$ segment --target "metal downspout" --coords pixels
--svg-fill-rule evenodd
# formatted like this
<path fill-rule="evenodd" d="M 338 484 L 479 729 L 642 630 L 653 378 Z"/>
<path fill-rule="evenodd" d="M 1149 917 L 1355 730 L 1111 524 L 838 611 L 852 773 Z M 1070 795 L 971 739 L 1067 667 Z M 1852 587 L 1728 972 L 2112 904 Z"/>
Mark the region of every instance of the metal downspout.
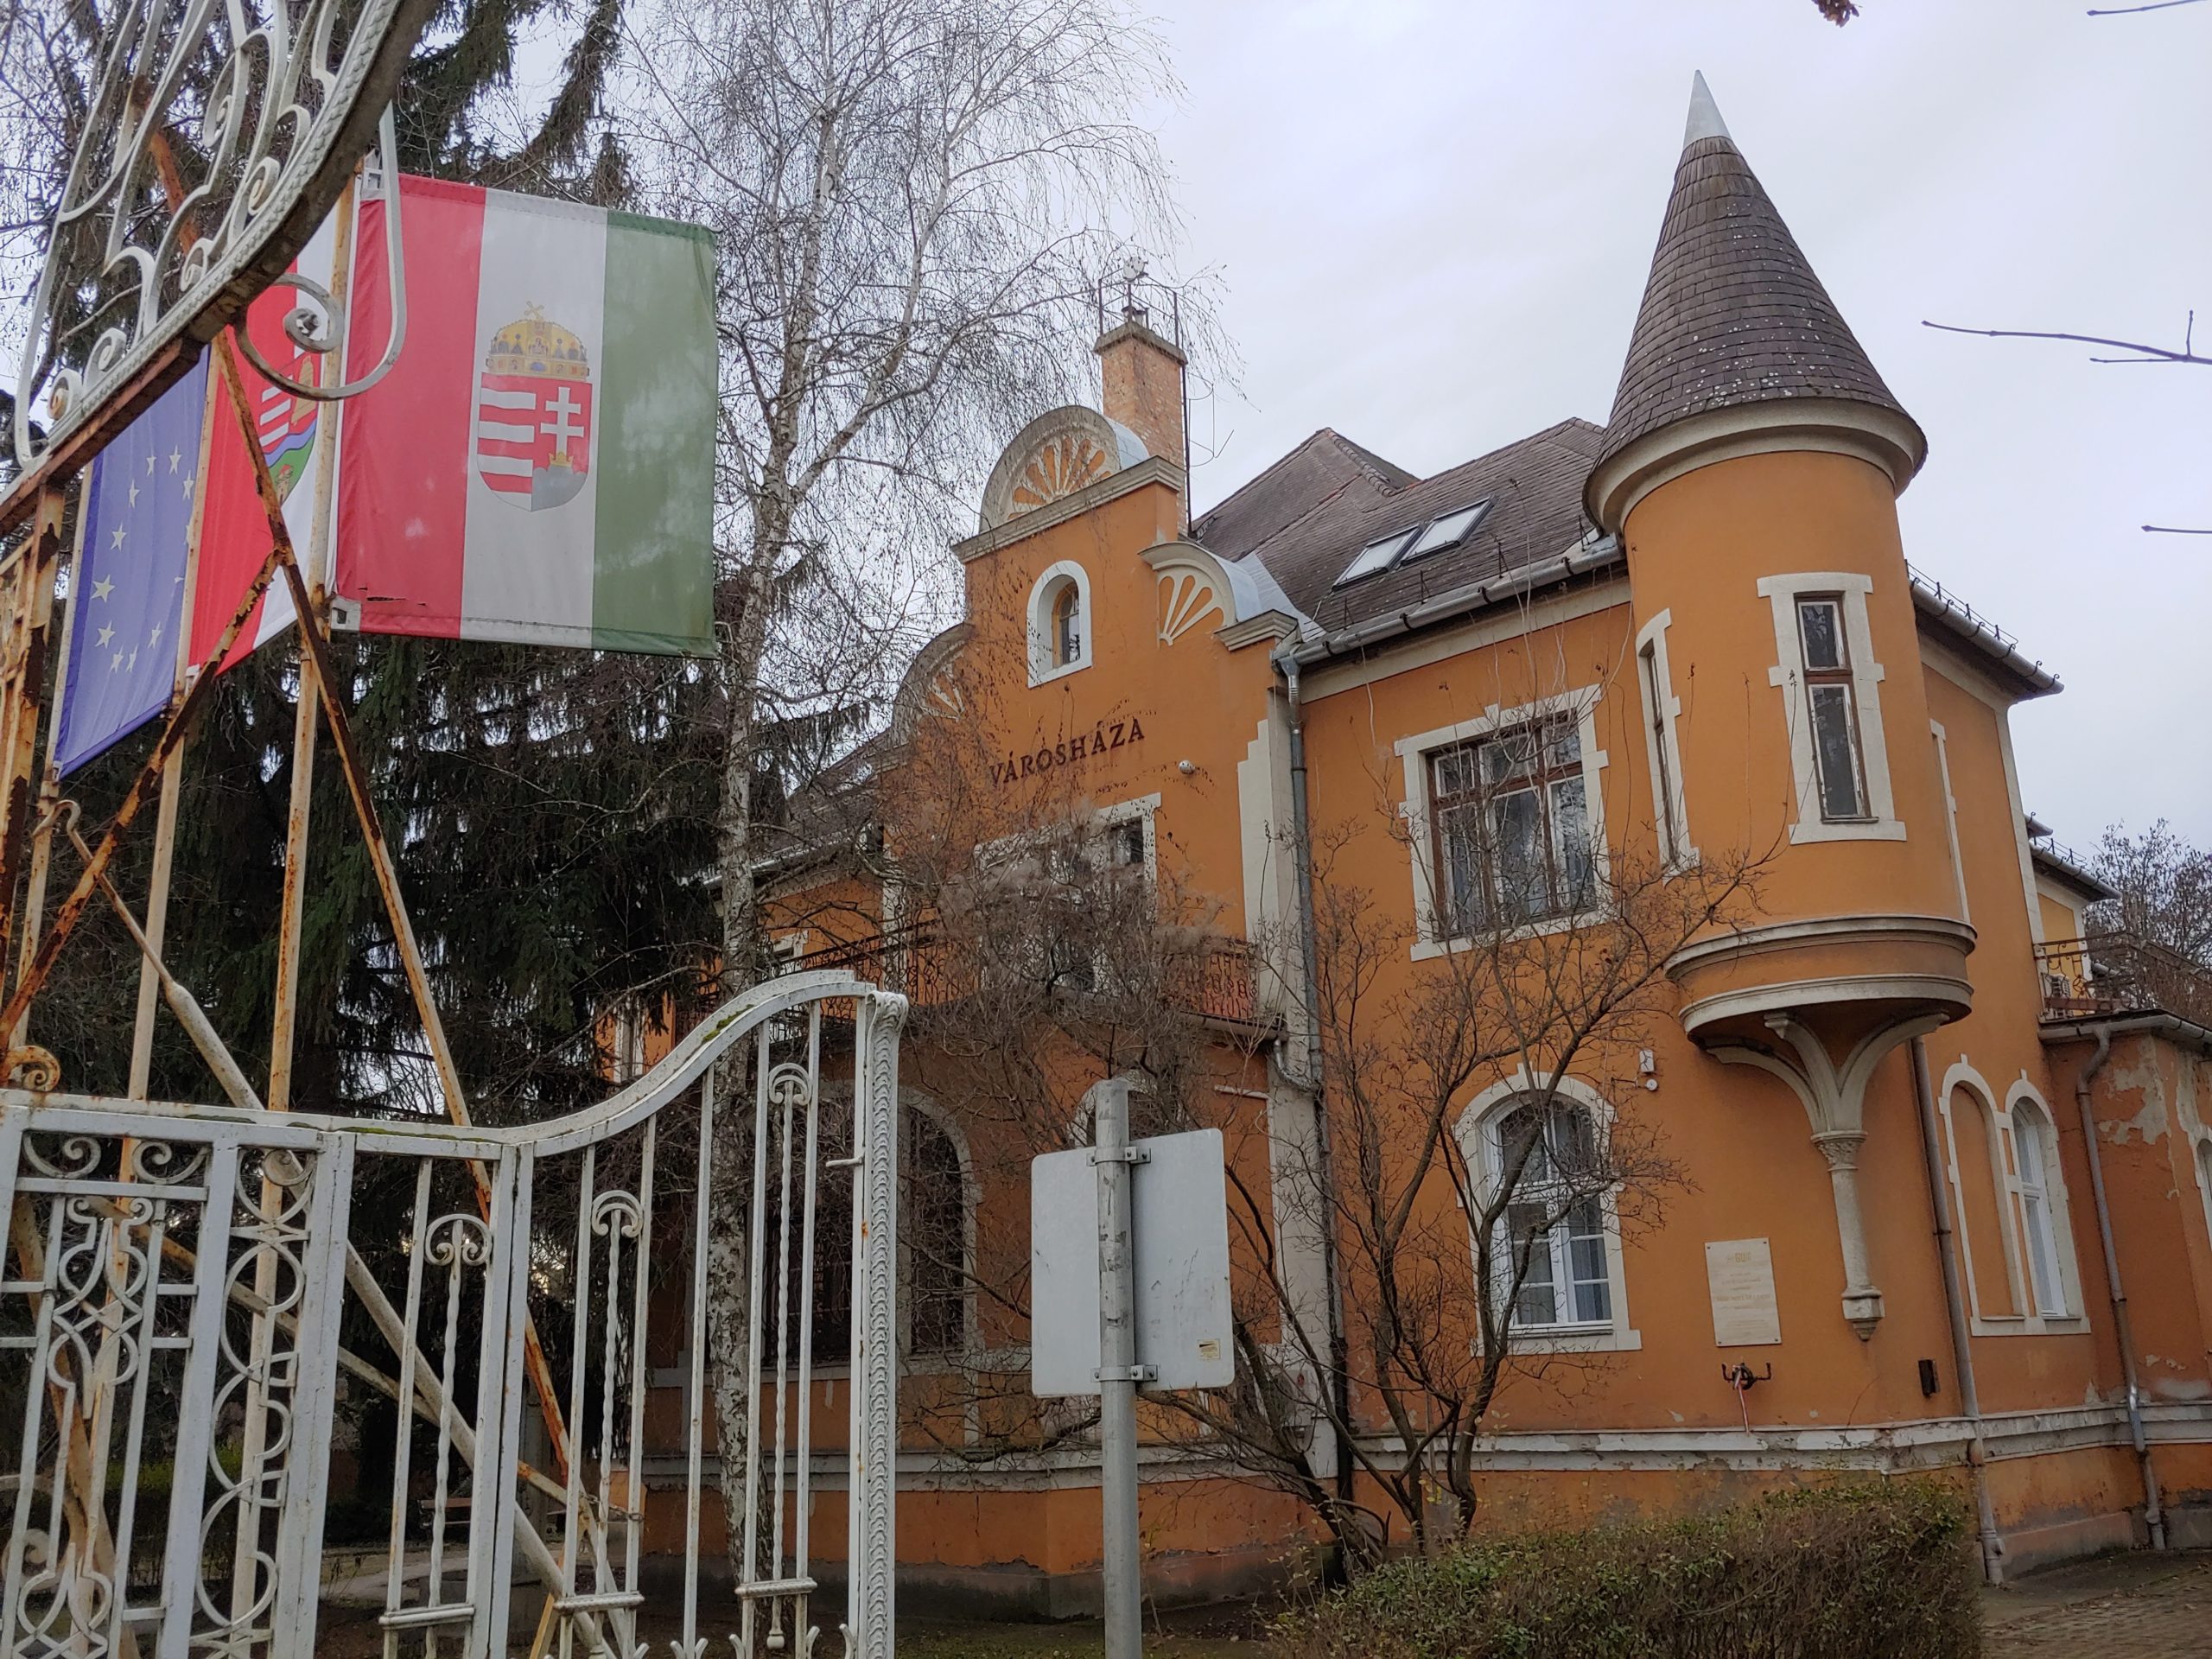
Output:
<path fill-rule="evenodd" d="M 1985 1581 L 1994 1586 L 2004 1583 L 2004 1543 L 1997 1529 L 1986 1478 L 1986 1455 L 1965 1300 L 1939 1139 L 1936 1104 L 1923 1038 L 1915 1038 L 1910 1045 L 1912 1071 L 1918 1106 L 1923 1156 L 1933 1211 L 1943 1290 L 1962 1414 L 1969 1427 L 1967 1457 L 1978 1516 L 1979 1538 Z"/>
<path fill-rule="evenodd" d="M 2076 1078 L 2075 1097 L 2084 1139 L 2116 1336 L 2119 1343 L 2131 1438 L 2139 1463 L 2145 1496 L 2145 1522 L 2152 1550 L 2166 1549 L 2165 1524 L 2156 1473 L 2142 1418 L 2140 1393 L 2130 1315 L 2120 1275 L 2101 1165 L 2099 1139 L 2090 1097 L 2091 1082 L 2110 1058 L 2111 1033 L 2108 1025 L 2096 1030 L 2097 1051 Z"/>
<path fill-rule="evenodd" d="M 1285 677 L 1289 723 L 1291 787 L 1305 1016 L 1305 1081 L 1312 1094 L 1315 1126 L 1316 1174 L 1325 1197 L 1325 1214 L 1320 1230 L 1328 1296 L 1328 1340 L 1332 1375 L 1329 1381 L 1332 1408 L 1348 1434 L 1351 1423 L 1344 1300 L 1333 1211 L 1334 1186 L 1328 1114 L 1323 1091 L 1323 1041 L 1319 1021 L 1318 931 L 1313 893 L 1306 758 L 1300 696 L 1300 666 L 1294 656 L 1287 654 L 1275 659 Z M 1351 1446 L 1340 1443 L 1336 1449 L 1336 1487 L 1349 1515 L 1356 1485 Z"/>

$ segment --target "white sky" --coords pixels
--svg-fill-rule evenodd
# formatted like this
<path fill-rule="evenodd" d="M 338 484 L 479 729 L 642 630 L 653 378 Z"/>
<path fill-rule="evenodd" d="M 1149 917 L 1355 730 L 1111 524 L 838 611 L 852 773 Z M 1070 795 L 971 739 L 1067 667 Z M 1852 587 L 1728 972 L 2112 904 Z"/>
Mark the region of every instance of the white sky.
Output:
<path fill-rule="evenodd" d="M 1703 69 L 1736 138 L 1880 372 L 1929 435 L 1931 461 L 1901 503 L 1907 554 L 2058 671 L 2069 689 L 2015 714 L 2024 804 L 2085 851 L 2107 822 L 2168 818 L 2201 843 L 2212 842 L 2211 537 L 2144 535 L 2142 523 L 2212 526 L 2212 367 L 2091 365 L 2082 346 L 1945 336 L 1920 321 L 2073 330 L 2176 345 L 2193 302 L 2212 345 L 2210 5 L 2094 20 L 2077 0 L 1865 0 L 1862 17 L 1838 31 L 1805 0 L 1154 0 L 1188 100 L 1161 124 L 1191 224 L 1185 266 L 1218 269 L 1226 327 L 1243 354 L 1242 391 L 1193 410 L 1198 505 L 1208 505 L 1324 424 L 1425 475 L 1573 414 L 1605 420 L 1677 158 L 1692 71 Z"/>

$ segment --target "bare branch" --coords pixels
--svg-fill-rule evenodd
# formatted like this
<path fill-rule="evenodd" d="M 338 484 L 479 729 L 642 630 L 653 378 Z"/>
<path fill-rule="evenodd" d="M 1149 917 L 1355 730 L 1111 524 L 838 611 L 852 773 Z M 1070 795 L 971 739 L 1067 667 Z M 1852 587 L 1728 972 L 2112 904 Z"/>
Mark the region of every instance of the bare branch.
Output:
<path fill-rule="evenodd" d="M 2190 311 L 2186 327 L 2183 346 L 2178 351 L 2156 346 L 2063 331 L 2024 330 L 1980 328 L 1944 324 L 1923 319 L 1923 326 L 1941 331 L 1986 337 L 2044 340 L 2104 346 L 2135 353 L 2133 357 L 2120 359 L 2093 358 L 2097 363 L 2163 363 L 2212 365 L 2212 358 L 2196 353 L 2193 348 L 2194 311 Z"/>

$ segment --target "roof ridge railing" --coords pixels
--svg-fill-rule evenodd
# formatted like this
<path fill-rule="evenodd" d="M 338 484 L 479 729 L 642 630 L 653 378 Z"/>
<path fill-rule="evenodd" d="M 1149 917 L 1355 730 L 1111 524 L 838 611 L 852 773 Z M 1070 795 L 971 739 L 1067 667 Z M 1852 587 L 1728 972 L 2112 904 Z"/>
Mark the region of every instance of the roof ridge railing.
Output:
<path fill-rule="evenodd" d="M 1910 584 L 1971 626 L 1990 635 L 2007 649 L 2018 651 L 2018 638 L 1986 616 L 1908 561 L 1907 567 Z"/>

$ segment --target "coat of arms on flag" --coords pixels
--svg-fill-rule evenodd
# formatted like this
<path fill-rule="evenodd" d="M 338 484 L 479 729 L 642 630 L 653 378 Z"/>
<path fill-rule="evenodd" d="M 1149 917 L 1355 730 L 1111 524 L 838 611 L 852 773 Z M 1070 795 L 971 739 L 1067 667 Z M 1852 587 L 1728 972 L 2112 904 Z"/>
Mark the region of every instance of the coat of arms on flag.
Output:
<path fill-rule="evenodd" d="M 308 467 L 314 452 L 318 428 L 318 404 L 273 383 L 262 385 L 257 401 L 257 424 L 260 444 L 282 499 L 287 499 Z M 284 373 L 302 384 L 321 385 L 321 359 L 296 349 L 290 361 L 277 364 Z"/>
<path fill-rule="evenodd" d="M 478 389 L 476 464 L 485 483 L 503 499 L 533 512 L 564 505 L 581 491 L 588 474 L 592 433 L 592 387 L 588 353 L 575 333 L 545 318 L 535 304 L 525 307 L 525 315 L 499 329 L 492 341 Z"/>

